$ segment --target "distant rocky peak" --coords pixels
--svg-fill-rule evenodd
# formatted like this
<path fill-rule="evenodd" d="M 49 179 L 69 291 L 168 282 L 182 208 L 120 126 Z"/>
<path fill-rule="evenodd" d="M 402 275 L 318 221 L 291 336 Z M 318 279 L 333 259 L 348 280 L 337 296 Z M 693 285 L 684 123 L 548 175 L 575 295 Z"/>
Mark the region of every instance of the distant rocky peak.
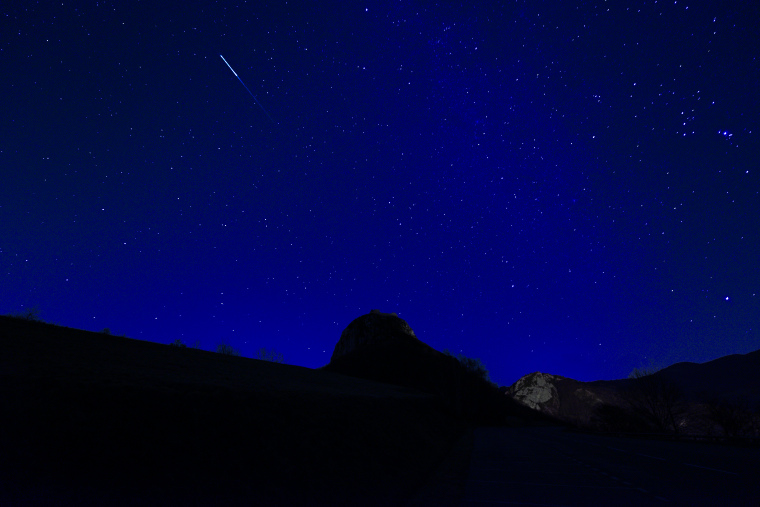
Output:
<path fill-rule="evenodd" d="M 514 384 L 507 391 L 510 396 L 531 408 L 542 411 L 546 413 L 555 414 L 559 406 L 558 392 L 555 385 L 557 381 L 563 380 L 564 377 L 539 372 L 535 372 L 521 378 Z"/>
<path fill-rule="evenodd" d="M 396 313 L 384 313 L 374 308 L 370 313 L 354 319 L 343 331 L 331 357 L 331 362 L 354 351 L 365 345 L 386 340 L 412 339 L 417 340 L 414 332 L 407 322 L 398 317 Z"/>

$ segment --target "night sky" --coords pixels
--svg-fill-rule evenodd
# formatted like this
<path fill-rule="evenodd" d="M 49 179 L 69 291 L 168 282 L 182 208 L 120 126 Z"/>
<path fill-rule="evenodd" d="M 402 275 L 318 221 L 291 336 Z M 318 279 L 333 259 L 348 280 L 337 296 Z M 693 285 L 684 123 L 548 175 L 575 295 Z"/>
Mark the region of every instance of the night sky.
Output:
<path fill-rule="evenodd" d="M 624 378 L 634 367 L 706 360 L 760 348 L 760 42 L 760 3 L 748 1 L 679 1 L 329 2 L 63 2 L 2 2 L 0 52 L 0 314 L 39 307 L 41 319 L 58 324 L 165 343 L 180 339 L 210 351 L 223 340 L 250 358 L 262 347 L 278 349 L 287 363 L 316 368 L 327 363 L 341 332 L 351 320 L 374 309 L 397 313 L 431 346 L 482 359 L 496 382 L 504 386 L 535 370 L 586 380 Z"/>

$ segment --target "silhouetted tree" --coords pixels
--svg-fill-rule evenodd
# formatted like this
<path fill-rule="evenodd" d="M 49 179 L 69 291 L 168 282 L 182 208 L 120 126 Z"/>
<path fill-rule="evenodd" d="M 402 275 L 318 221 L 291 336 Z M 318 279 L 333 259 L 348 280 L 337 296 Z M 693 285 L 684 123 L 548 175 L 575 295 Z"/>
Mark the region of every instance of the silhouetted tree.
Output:
<path fill-rule="evenodd" d="M 239 356 L 241 355 L 239 351 L 231 346 L 222 342 L 222 343 L 218 344 L 216 348 L 216 352 L 224 355 Z"/>
<path fill-rule="evenodd" d="M 35 306 L 35 307 L 28 308 L 20 312 L 16 313 L 11 313 L 6 316 L 26 320 L 33 321 L 42 322 L 42 319 L 40 317 L 40 312 L 39 308 Z"/>
<path fill-rule="evenodd" d="M 481 378 L 486 381 L 490 382 L 489 372 L 479 358 L 472 358 L 459 354 L 455 356 L 448 349 L 444 349 L 442 353 L 451 357 L 455 357 L 464 367 L 467 371 L 477 377 Z"/>
<path fill-rule="evenodd" d="M 489 372 L 479 358 L 470 358 L 460 354 L 457 357 L 457 358 L 467 371 L 481 378 L 486 381 L 490 382 Z"/>
<path fill-rule="evenodd" d="M 284 363 L 284 358 L 282 354 L 278 352 L 273 349 L 269 351 L 265 348 L 261 348 L 258 352 L 256 359 L 278 363 Z"/>
<path fill-rule="evenodd" d="M 721 398 L 715 396 L 708 399 L 706 403 L 707 412 L 706 416 L 708 420 L 718 425 L 722 430 L 726 437 L 733 437 L 753 435 L 755 416 L 746 401 L 742 400 L 732 400 Z"/>
<path fill-rule="evenodd" d="M 630 407 L 634 414 L 646 421 L 657 431 L 678 433 L 682 417 L 685 411 L 682 401 L 683 397 L 682 392 L 678 385 L 653 368 L 635 368 L 628 377 L 632 380 L 632 386 L 621 394 Z"/>

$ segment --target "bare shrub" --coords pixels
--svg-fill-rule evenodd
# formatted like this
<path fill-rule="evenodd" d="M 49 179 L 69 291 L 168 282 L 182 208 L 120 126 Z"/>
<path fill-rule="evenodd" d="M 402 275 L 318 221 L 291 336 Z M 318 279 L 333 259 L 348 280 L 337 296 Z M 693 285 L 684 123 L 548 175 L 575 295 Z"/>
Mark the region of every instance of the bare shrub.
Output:
<path fill-rule="evenodd" d="M 215 351 L 220 354 L 224 355 L 237 356 L 241 356 L 240 352 L 236 349 L 235 349 L 230 345 L 223 342 L 218 344 Z"/>
<path fill-rule="evenodd" d="M 488 370 L 479 358 L 472 358 L 459 354 L 455 356 L 448 349 L 444 349 L 442 353 L 448 356 L 456 358 L 464 367 L 467 372 L 488 382 L 490 382 L 490 378 Z"/>
<path fill-rule="evenodd" d="M 633 381 L 630 388 L 623 392 L 623 397 L 635 415 L 648 423 L 657 431 L 669 433 L 678 433 L 681 425 L 681 419 L 685 412 L 683 401 L 683 393 L 677 384 L 652 368 L 635 368 L 628 377 Z"/>
<path fill-rule="evenodd" d="M 16 313 L 11 313 L 6 316 L 18 319 L 26 320 L 30 321 L 43 322 L 43 321 L 40 317 L 40 309 L 35 306 L 21 311 Z"/>
<path fill-rule="evenodd" d="M 282 354 L 273 349 L 269 351 L 265 348 L 260 348 L 257 354 L 256 359 L 278 363 L 284 363 L 284 358 Z"/>
<path fill-rule="evenodd" d="M 720 427 L 725 437 L 735 437 L 750 436 L 754 434 L 754 425 L 755 415 L 745 400 L 733 400 L 716 397 L 711 397 L 706 403 L 706 418 Z"/>

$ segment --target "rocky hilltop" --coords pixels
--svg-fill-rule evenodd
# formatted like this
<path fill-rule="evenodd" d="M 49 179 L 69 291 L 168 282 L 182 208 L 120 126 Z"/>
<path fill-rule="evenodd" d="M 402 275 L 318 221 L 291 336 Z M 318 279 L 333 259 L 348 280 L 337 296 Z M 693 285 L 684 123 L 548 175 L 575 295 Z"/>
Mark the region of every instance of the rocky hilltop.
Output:
<path fill-rule="evenodd" d="M 385 341 L 403 342 L 407 340 L 414 340 L 418 341 L 411 327 L 395 313 L 383 313 L 374 308 L 369 314 L 360 317 L 351 322 L 347 328 L 343 331 L 331 357 L 331 364 L 341 358 L 364 346 L 375 344 Z"/>

